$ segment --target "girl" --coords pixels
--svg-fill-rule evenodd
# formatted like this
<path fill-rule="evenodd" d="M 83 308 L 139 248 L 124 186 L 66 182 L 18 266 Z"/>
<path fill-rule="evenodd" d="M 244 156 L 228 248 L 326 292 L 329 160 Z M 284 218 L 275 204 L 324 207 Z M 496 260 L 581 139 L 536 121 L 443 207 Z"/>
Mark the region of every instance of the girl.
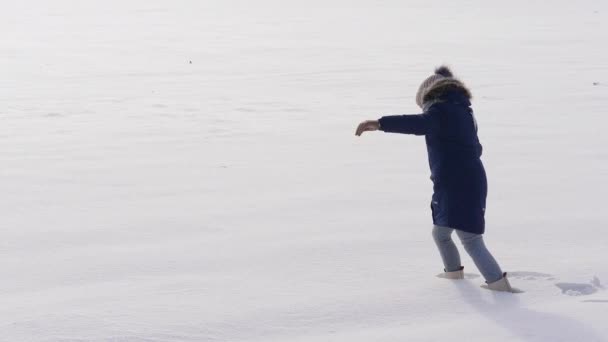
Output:
<path fill-rule="evenodd" d="M 466 250 L 487 282 L 482 287 L 498 291 L 514 292 L 506 276 L 484 244 L 483 235 L 485 228 L 484 214 L 486 205 L 487 181 L 484 167 L 481 161 L 482 147 L 478 140 L 477 125 L 471 106 L 471 93 L 460 80 L 456 79 L 448 67 L 441 66 L 421 84 L 416 95 L 416 104 L 423 109 L 423 114 L 409 115 L 385 116 L 377 120 L 364 121 L 357 127 L 356 135 L 360 136 L 363 132 L 379 130 L 386 132 L 421 135 L 425 135 L 432 180 L 434 185 L 431 207 L 434 226 L 432 233 L 444 265 L 444 273 L 438 276 L 450 279 L 463 279 L 464 275 L 458 250 L 450 235 L 455 231 Z"/>

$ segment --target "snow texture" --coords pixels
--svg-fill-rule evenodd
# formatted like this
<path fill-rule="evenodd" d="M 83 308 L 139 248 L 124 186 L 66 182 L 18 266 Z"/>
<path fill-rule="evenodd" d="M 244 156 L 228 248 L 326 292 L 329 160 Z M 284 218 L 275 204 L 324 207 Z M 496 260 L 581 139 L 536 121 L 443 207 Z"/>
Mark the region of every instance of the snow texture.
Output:
<path fill-rule="evenodd" d="M 605 196 L 608 192 L 608 119 L 608 1 L 308 1 L 304 2 L 208 0 L 42 1 L 4 1 L 0 14 L 1 46 L 0 147 L 0 341 L 446 341 L 608 341 L 608 294 L 600 283 L 608 278 Z M 419 84 L 444 62 L 472 89 L 489 181 L 486 242 L 522 294 L 495 293 L 479 288 L 483 280 L 468 257 L 462 256 L 468 279 L 455 282 L 434 277 L 443 268 L 432 240 L 429 206 L 431 191 L 424 138 L 371 132 L 355 138 L 354 129 L 360 121 L 387 114 L 418 113 L 413 97 Z"/>

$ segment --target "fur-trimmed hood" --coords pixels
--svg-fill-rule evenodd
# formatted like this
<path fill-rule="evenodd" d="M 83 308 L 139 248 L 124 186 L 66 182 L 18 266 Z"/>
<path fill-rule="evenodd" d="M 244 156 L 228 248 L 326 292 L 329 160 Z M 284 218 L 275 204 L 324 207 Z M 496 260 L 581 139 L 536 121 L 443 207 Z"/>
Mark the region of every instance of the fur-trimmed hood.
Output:
<path fill-rule="evenodd" d="M 446 66 L 441 66 L 436 69 L 434 74 L 427 78 L 420 86 L 416 96 L 416 102 L 422 109 L 426 103 L 438 101 L 442 99 L 443 95 L 451 91 L 460 91 L 468 99 L 472 98 L 471 92 L 461 81 L 454 77 L 450 69 Z"/>

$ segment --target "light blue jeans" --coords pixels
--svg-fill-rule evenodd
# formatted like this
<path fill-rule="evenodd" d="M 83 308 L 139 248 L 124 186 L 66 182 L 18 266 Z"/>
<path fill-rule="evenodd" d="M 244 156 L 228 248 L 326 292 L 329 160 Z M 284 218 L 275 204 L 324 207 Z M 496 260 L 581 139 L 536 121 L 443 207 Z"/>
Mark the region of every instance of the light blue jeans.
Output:
<path fill-rule="evenodd" d="M 469 254 L 479 271 L 481 272 L 487 283 L 491 283 L 502 278 L 503 273 L 500 267 L 492 255 L 485 246 L 482 235 L 455 230 L 464 247 L 465 251 Z M 434 226 L 432 234 L 435 242 L 439 250 L 446 272 L 456 271 L 461 269 L 461 262 L 458 250 L 451 237 L 452 232 L 456 229 L 440 226 Z"/>

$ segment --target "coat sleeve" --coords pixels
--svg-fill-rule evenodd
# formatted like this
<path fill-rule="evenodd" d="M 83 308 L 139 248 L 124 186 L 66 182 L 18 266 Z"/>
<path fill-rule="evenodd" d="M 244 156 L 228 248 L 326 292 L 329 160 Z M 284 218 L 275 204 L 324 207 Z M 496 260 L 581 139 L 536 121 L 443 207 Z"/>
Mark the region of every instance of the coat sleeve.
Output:
<path fill-rule="evenodd" d="M 403 115 L 385 116 L 379 119 L 380 129 L 385 132 L 408 134 L 421 135 L 436 133 L 439 128 L 439 116 L 437 110 L 432 107 L 422 114 L 408 115 Z"/>

